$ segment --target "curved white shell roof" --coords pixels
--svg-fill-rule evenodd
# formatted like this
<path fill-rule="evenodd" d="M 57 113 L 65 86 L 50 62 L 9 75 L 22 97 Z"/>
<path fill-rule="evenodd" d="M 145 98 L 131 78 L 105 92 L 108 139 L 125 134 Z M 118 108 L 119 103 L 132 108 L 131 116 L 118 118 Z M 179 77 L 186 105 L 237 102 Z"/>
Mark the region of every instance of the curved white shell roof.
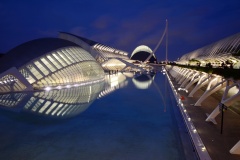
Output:
<path fill-rule="evenodd" d="M 133 78 L 132 81 L 134 84 L 136 88 L 141 89 L 148 89 L 152 83 L 152 80 L 150 79 L 147 81 L 141 82 Z"/>
<path fill-rule="evenodd" d="M 143 51 L 150 53 L 152 53 L 152 51 L 148 46 L 144 45 L 141 45 L 136 48 L 134 50 L 131 55 L 131 57 L 138 52 Z"/>

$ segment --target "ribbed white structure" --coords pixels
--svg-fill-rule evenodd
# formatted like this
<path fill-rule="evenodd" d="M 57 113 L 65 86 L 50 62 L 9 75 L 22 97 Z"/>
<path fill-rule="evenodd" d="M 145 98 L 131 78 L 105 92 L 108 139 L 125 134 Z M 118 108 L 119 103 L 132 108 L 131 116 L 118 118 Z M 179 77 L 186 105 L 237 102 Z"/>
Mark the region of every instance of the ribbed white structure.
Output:
<path fill-rule="evenodd" d="M 219 66 L 224 62 L 228 61 L 235 65 L 235 69 L 240 67 L 240 60 L 239 56 L 240 52 L 240 33 L 239 33 L 223 39 L 214 43 L 191 52 L 183 55 L 177 62 L 179 64 L 187 65 L 188 64 L 192 65 L 196 65 L 197 61 L 201 63 L 201 65 L 205 65 L 205 64 L 210 62 L 213 66 Z"/>

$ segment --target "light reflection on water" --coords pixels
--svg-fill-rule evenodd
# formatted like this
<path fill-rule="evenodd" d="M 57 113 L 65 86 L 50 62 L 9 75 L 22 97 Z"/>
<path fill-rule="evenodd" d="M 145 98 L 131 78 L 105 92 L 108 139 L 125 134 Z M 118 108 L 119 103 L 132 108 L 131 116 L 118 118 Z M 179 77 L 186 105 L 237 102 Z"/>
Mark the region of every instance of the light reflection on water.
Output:
<path fill-rule="evenodd" d="M 111 75 L 106 75 L 106 81 L 103 83 L 96 83 L 92 85 L 76 87 L 62 90 L 53 90 L 46 92 L 18 93 L 5 95 L 1 95 L 0 122 L 0 159 L 78 159 L 136 159 L 140 160 L 147 159 L 185 159 L 183 148 L 179 139 L 179 135 L 172 109 L 173 104 L 172 99 L 168 98 L 169 94 L 165 89 L 166 85 L 163 77 L 159 75 L 147 75 L 142 82 L 144 86 L 146 81 L 153 81 L 144 90 L 138 88 L 131 78 L 139 80 L 140 75 L 132 73 L 119 73 Z M 40 123 L 32 120 L 36 117 L 50 118 L 50 121 Z M 65 118 L 59 123 L 51 123 L 52 120 Z M 31 118 L 23 120 L 25 116 Z M 154 81 L 150 79 L 154 77 Z"/>
<path fill-rule="evenodd" d="M 97 97 L 99 99 L 101 98 L 109 94 L 110 94 L 116 90 L 127 86 L 128 82 L 125 75 L 132 78 L 134 83 L 137 88 L 143 89 L 147 89 L 151 85 L 154 75 L 145 75 L 143 74 L 139 75 L 135 75 L 135 77 L 133 73 L 123 73 L 125 74 L 119 73 L 108 75 L 105 76 L 105 82 L 98 82 L 93 84 L 69 88 L 51 90 L 49 91 L 25 92 L 4 94 L 0 95 L 0 108 L 3 109 L 26 113 L 60 119 L 61 118 L 66 118 L 75 116 L 85 111 Z"/>
<path fill-rule="evenodd" d="M 0 102 L 4 109 L 16 111 L 21 112 L 25 112 L 37 115 L 52 117 L 57 118 L 62 118 L 71 117 L 77 115 L 87 109 L 92 102 L 96 99 L 99 93 L 103 87 L 104 82 L 101 82 L 90 85 L 82 86 L 63 89 L 58 90 L 42 91 L 38 92 L 16 93 L 1 95 L 1 102 Z"/>
<path fill-rule="evenodd" d="M 154 79 L 155 74 L 139 74 L 141 75 L 135 76 L 132 80 L 133 82 L 136 87 L 136 88 L 141 89 L 148 89 L 152 83 Z"/>

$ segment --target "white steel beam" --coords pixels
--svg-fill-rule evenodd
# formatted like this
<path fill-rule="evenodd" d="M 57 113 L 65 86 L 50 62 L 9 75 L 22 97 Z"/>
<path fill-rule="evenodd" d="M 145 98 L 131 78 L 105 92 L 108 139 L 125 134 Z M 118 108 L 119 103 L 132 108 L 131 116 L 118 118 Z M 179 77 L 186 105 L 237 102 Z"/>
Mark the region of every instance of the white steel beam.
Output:
<path fill-rule="evenodd" d="M 202 73 L 198 72 L 196 73 L 195 73 L 190 82 L 185 88 L 187 90 L 195 83 L 200 80 Z"/>
<path fill-rule="evenodd" d="M 217 84 L 211 87 L 212 82 L 211 84 L 211 82 L 216 80 L 215 78 L 210 82 L 208 86 L 206 91 L 204 93 L 195 104 L 194 106 L 201 106 L 201 103 L 208 97 L 215 92 L 225 87 L 226 87 L 226 80 L 221 78 L 222 77 L 216 77 L 218 82 Z"/>
<path fill-rule="evenodd" d="M 192 74 L 192 70 L 188 70 L 185 74 L 183 74 L 181 79 L 179 80 L 178 84 L 182 84 L 183 81 L 191 74 Z"/>
<path fill-rule="evenodd" d="M 188 69 L 182 69 L 181 71 L 180 69 L 179 75 L 176 80 L 178 82 L 183 76 L 187 71 L 188 73 Z"/>
<path fill-rule="evenodd" d="M 221 103 L 228 107 L 233 103 L 238 100 L 239 100 L 240 96 L 240 89 L 239 91 L 240 86 L 240 82 L 235 82 L 231 80 L 228 80 L 227 83 L 227 85 L 222 98 Z M 219 108 L 219 104 L 207 118 L 206 121 L 211 121 L 215 120 L 216 116 L 220 113 Z M 230 89 L 234 87 L 238 87 L 238 92 L 234 95 L 228 98 L 227 96 Z M 234 82 L 232 83 L 234 84 L 230 85 L 230 81 Z"/>
<path fill-rule="evenodd" d="M 196 74 L 195 71 L 193 71 L 188 75 L 187 76 L 185 80 L 184 80 L 180 87 L 184 87 L 186 83 L 193 79 L 194 78 Z"/>
<path fill-rule="evenodd" d="M 210 79 L 212 78 L 208 76 L 210 75 L 204 74 L 203 74 L 197 84 L 194 88 L 189 94 L 188 97 L 193 97 L 194 93 L 207 83 L 209 80 Z"/>
<path fill-rule="evenodd" d="M 240 154 L 240 141 L 238 141 L 232 148 L 230 151 L 231 154 Z"/>

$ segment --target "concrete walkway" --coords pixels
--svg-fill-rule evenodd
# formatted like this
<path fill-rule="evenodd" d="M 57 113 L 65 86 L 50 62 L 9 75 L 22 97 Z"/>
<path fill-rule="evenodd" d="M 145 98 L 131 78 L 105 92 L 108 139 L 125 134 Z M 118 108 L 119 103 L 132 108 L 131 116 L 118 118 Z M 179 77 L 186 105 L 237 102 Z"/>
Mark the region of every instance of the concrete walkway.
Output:
<path fill-rule="evenodd" d="M 240 160 L 240 155 L 236 155 L 230 154 L 230 150 L 240 139 L 240 115 L 230 109 L 224 112 L 223 134 L 220 133 L 221 129 L 221 114 L 216 117 L 217 125 L 215 125 L 211 122 L 206 122 L 205 119 L 207 118 L 206 113 L 210 114 L 216 107 L 220 101 L 216 96 L 211 96 L 206 99 L 202 104 L 202 106 L 193 106 L 196 102 L 203 93 L 203 91 L 199 90 L 194 95 L 194 97 L 187 97 L 187 93 L 184 91 L 179 91 L 180 95 L 184 96 L 183 102 L 189 115 L 197 130 L 197 131 L 206 147 L 209 154 L 213 160 Z M 181 86 L 175 82 L 176 81 L 172 78 L 173 85 L 177 88 Z"/>

